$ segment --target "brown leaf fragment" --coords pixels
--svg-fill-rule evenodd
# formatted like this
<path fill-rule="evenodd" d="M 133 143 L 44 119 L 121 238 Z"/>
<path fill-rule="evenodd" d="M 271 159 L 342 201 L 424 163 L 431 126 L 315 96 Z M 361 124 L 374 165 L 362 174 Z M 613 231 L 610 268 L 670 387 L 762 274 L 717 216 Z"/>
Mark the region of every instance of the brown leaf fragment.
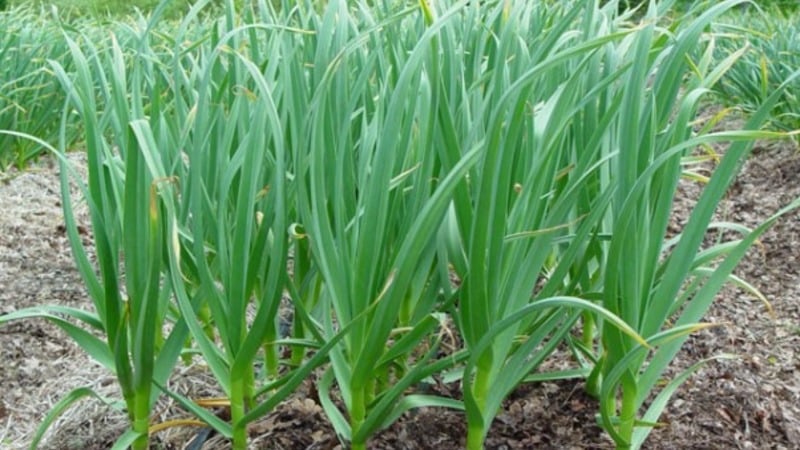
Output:
<path fill-rule="evenodd" d="M 735 423 L 735 420 L 734 420 L 726 409 L 727 408 L 717 408 L 716 411 L 724 420 L 731 423 Z"/>

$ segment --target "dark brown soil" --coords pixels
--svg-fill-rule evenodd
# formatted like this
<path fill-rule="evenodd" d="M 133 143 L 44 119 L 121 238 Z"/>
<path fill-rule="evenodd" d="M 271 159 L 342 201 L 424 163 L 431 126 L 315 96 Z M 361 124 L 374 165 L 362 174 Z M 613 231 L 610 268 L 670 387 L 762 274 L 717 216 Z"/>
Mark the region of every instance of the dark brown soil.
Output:
<path fill-rule="evenodd" d="M 668 426 L 654 431 L 644 447 L 651 449 L 800 449 L 800 212 L 785 216 L 769 231 L 736 272 L 766 294 L 776 313 L 772 319 L 761 301 L 735 288 L 726 288 L 704 320 L 724 325 L 705 330 L 692 337 L 673 366 L 676 373 L 699 359 L 721 354 L 736 354 L 737 358 L 710 362 L 680 388 L 661 420 Z M 57 304 L 89 308 L 89 302 L 74 266 L 62 223 L 56 168 L 48 160 L 25 172 L 3 174 L 0 196 L 0 313 L 34 305 Z M 81 353 L 57 328 L 41 321 L 23 321 L 0 328 L 0 448 L 19 449 L 28 446 L 35 428 L 53 404 L 76 386 L 91 386 L 104 396 L 119 398 L 112 376 Z M 508 399 L 489 433 L 487 449 L 555 449 L 614 448 L 595 423 L 596 403 L 585 395 L 581 381 L 562 381 L 523 386 Z M 754 226 L 800 195 L 800 154 L 791 142 L 759 144 L 718 211 L 719 218 Z M 331 449 L 341 446 L 307 384 L 297 396 L 251 428 L 254 449 Z M 456 449 L 464 447 L 465 427 L 461 413 L 445 410 L 424 409 L 410 413 L 371 440 L 370 449 Z M 67 412 L 48 433 L 44 447 L 54 449 L 105 449 L 126 428 L 123 414 L 94 400 L 83 400 Z M 216 395 L 212 382 L 201 364 L 178 368 L 173 388 L 198 395 Z M 682 184 L 676 204 L 675 231 L 679 230 L 701 187 L 688 180 Z M 153 441 L 160 448 L 186 448 L 198 429 L 182 428 L 159 433 Z M 166 399 L 156 409 L 156 421 L 179 417 L 180 409 Z M 202 448 L 207 449 L 228 447 L 220 437 L 212 437 Z"/>

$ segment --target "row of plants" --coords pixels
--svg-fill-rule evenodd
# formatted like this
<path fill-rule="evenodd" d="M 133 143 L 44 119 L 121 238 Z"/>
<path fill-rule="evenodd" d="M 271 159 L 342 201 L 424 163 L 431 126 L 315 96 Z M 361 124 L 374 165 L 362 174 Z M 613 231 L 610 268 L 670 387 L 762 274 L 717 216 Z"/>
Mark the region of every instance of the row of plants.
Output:
<path fill-rule="evenodd" d="M 800 5 L 799 0 L 754 0 L 737 6 L 738 10 L 745 10 L 749 8 L 764 8 L 789 13 L 796 11 Z M 639 8 L 646 9 L 650 0 L 621 0 L 619 3 L 620 10 L 629 9 L 637 9 Z M 686 11 L 692 9 L 695 5 L 702 2 L 702 0 L 680 0 L 674 3 L 674 9 Z"/>
<path fill-rule="evenodd" d="M 68 67 L 67 46 L 58 23 L 52 20 L 42 18 L 31 9 L 19 9 L 12 12 L 0 13 L 0 29 L 4 30 L 0 36 L 0 129 L 16 130 L 38 136 L 54 142 L 57 135 L 58 123 L 66 101 L 63 90 L 46 66 L 46 60 L 58 60 Z M 3 134 L 0 138 L 0 170 L 4 170 L 12 164 L 23 166 L 42 152 L 41 147 L 29 140 Z"/>
<path fill-rule="evenodd" d="M 762 9 L 750 8 L 746 13 L 729 16 L 726 20 L 717 25 L 718 32 L 728 34 L 732 38 L 722 41 L 718 53 L 721 58 L 732 51 L 734 46 L 749 46 L 741 61 L 732 68 L 716 87 L 719 97 L 729 106 L 737 106 L 748 112 L 754 111 L 794 72 L 800 67 L 800 20 L 795 12 L 784 12 L 778 8 Z M 796 80 L 784 90 L 771 115 L 770 123 L 777 129 L 789 131 L 800 129 L 800 80 Z"/>
<path fill-rule="evenodd" d="M 147 21 L 140 11 L 128 19 L 116 21 L 81 14 L 74 8 L 59 9 L 54 5 L 42 5 L 22 4 L 0 14 L 0 29 L 4 30 L 0 36 L 0 129 L 10 130 L 35 136 L 52 143 L 58 141 L 59 125 L 68 99 L 65 91 L 54 74 L 49 62 L 57 62 L 67 71 L 73 72 L 73 63 L 65 32 L 80 30 L 82 40 L 95 43 L 100 48 L 108 48 L 112 33 L 118 39 L 135 38 L 135 28 L 145 26 Z M 43 147 L 28 139 L 6 134 L 0 136 L 0 172 L 13 165 L 21 169 L 37 159 L 44 151 Z M 66 117 L 65 146 L 72 147 L 80 143 L 80 122 L 75 115 Z M 159 25 L 158 33 L 167 33 L 172 22 L 162 21 Z M 168 2 L 165 11 L 171 14 L 175 11 L 174 2 Z M 121 42 L 123 48 L 133 47 L 127 42 Z"/>
<path fill-rule="evenodd" d="M 674 2 L 653 3 L 638 24 L 617 17 L 617 2 L 468 2 L 407 4 L 390 0 L 367 2 L 259 1 L 238 11 L 230 1 L 219 19 L 204 13 L 209 1 L 197 2 L 180 23 L 162 27 L 165 5 L 97 41 L 78 29 L 63 30 L 69 58 L 47 63 L 66 96 L 56 143 L 14 130 L 1 133 L 49 148 L 62 162 L 61 184 L 66 225 L 75 258 L 94 304 L 92 312 L 59 306 L 37 307 L 0 316 L 0 323 L 39 316 L 58 324 L 90 355 L 117 376 L 130 426 L 115 448 L 147 449 L 150 432 L 163 427 L 149 421 L 158 396 L 171 395 L 200 421 L 230 439 L 234 448 L 247 448 L 247 425 L 266 415 L 314 373 L 319 375 L 319 401 L 340 438 L 354 449 L 366 449 L 369 437 L 415 407 L 463 409 L 468 426 L 466 447 L 479 450 L 504 398 L 523 382 L 584 377 L 588 392 L 599 400 L 598 423 L 620 448 L 640 448 L 676 389 L 702 362 L 668 381 L 664 373 L 690 332 L 711 325 L 698 323 L 746 250 L 780 215 L 800 205 L 796 201 L 754 230 L 712 220 L 712 214 L 756 138 L 781 136 L 758 129 L 782 94 L 779 86 L 750 117 L 743 131 L 693 131 L 698 105 L 742 53 L 718 61 L 707 25 L 740 1 L 712 2 L 666 23 L 662 18 Z M 697 145 L 731 141 L 681 235 L 667 237 L 674 193 Z M 226 396 L 230 420 L 223 419 L 167 386 L 175 367 L 198 354 Z M 70 148 L 70 119 L 77 116 L 88 161 L 88 181 L 72 180 L 64 153 Z M 73 205 L 86 200 L 91 213 L 94 261 L 79 236 Z M 462 399 L 415 393 L 414 386 L 432 379 L 461 385 Z M 562 344 L 573 355 L 574 369 L 546 374 L 538 368 Z M 94 392 L 84 387 L 71 393 L 49 413 L 30 447 L 36 448 L 50 422 L 75 401 Z M 708 228 L 732 229 L 740 238 L 703 248 Z M 288 335 L 280 333 L 281 303 L 289 301 L 293 316 Z M 461 347 L 445 352 L 440 342 L 447 331 L 458 335 Z M 85 199 L 72 199 L 68 185 L 81 182 Z"/>
<path fill-rule="evenodd" d="M 90 17 L 99 18 L 115 17 L 119 19 L 139 11 L 151 11 L 159 4 L 159 0 L 28 0 L 0 0 L 0 11 L 20 9 L 24 10 L 35 9 L 33 10 L 56 8 L 60 11 L 60 15 L 74 19 Z M 187 10 L 191 2 L 183 0 L 169 0 L 169 5 L 166 11 L 167 15 L 173 17 Z"/>

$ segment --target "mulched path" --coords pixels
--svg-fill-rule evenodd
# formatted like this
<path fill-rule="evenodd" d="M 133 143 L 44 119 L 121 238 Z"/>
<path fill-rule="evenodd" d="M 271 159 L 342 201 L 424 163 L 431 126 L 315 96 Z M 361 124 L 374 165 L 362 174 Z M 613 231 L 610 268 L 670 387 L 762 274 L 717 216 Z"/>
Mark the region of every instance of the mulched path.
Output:
<path fill-rule="evenodd" d="M 739 356 L 709 363 L 680 388 L 661 420 L 668 425 L 653 432 L 644 447 L 651 449 L 800 449 L 800 261 L 800 212 L 787 215 L 761 239 L 761 245 L 753 249 L 736 273 L 763 291 L 775 309 L 775 318 L 769 316 L 763 303 L 738 289 L 725 288 L 705 319 L 722 325 L 693 335 L 674 364 L 675 373 L 702 358 L 727 353 Z M 74 266 L 62 224 L 56 166 L 45 159 L 27 171 L 0 173 L 0 313 L 34 305 L 55 304 L 83 307 L 90 305 Z M 105 396 L 119 396 L 112 377 L 80 352 L 58 329 L 42 321 L 22 321 L 0 328 L 0 448 L 25 449 L 37 425 L 53 404 L 74 387 L 90 385 Z M 489 433 L 487 449 L 551 449 L 614 448 L 595 423 L 596 403 L 585 395 L 580 381 L 561 381 L 522 386 L 507 401 Z M 792 142 L 760 143 L 717 212 L 719 218 L 754 226 L 800 194 L 800 153 Z M 253 449 L 332 449 L 340 446 L 308 384 L 292 399 L 252 427 Z M 407 414 L 371 441 L 370 449 L 458 449 L 464 446 L 465 427 L 462 414 L 453 411 L 426 409 Z M 106 449 L 125 427 L 124 416 L 97 401 L 84 400 L 73 407 L 54 426 L 42 447 L 53 449 Z M 213 383 L 200 365 L 178 368 L 173 387 L 194 394 L 214 395 Z M 680 229 L 701 187 L 688 181 L 682 183 L 676 203 L 675 231 Z M 185 449 L 198 430 L 176 429 L 156 435 L 155 448 Z M 155 409 L 158 418 L 175 418 L 180 409 L 166 400 Z M 226 442 L 213 436 L 202 449 L 226 448 Z M 84 208 L 80 219 L 88 224 Z"/>

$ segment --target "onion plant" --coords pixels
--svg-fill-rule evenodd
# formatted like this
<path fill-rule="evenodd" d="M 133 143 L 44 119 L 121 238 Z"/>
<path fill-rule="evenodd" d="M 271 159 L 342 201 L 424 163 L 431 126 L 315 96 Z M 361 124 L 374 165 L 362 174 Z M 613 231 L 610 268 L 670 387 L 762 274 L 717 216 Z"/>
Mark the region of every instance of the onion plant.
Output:
<path fill-rule="evenodd" d="M 328 351 L 343 337 L 342 333 L 325 343 L 321 339 L 280 341 L 279 310 L 287 284 L 287 266 L 291 210 L 287 200 L 292 177 L 289 173 L 289 140 L 279 105 L 286 104 L 288 93 L 279 81 L 294 69 L 287 58 L 271 57 L 287 50 L 310 31 L 280 23 L 273 10 L 263 2 L 258 3 L 262 16 L 251 11 L 241 25 L 232 3 L 228 2 L 223 19 L 198 19 L 208 2 L 197 3 L 178 28 L 170 62 L 173 117 L 162 124 L 164 132 L 155 137 L 154 146 L 173 146 L 181 151 L 172 172 L 181 183 L 180 200 L 173 205 L 175 221 L 171 224 L 170 267 L 179 309 L 190 329 L 193 350 L 198 351 L 219 384 L 231 412 L 228 424 L 202 408 L 201 402 L 167 391 L 200 419 L 231 440 L 234 448 L 247 448 L 247 425 L 265 414 L 295 389 L 326 357 Z M 316 348 L 316 354 L 305 362 L 300 351 L 288 373 L 282 365 L 280 352 L 282 344 Z M 302 306 L 294 315 L 302 316 Z"/>
<path fill-rule="evenodd" d="M 11 130 L 32 135 L 44 139 L 52 144 L 57 138 L 59 120 L 66 96 L 47 64 L 47 60 L 56 60 L 69 69 L 69 51 L 59 23 L 48 15 L 29 6 L 13 8 L 9 11 L 0 13 L 0 27 L 3 31 L 0 37 L 0 129 Z M 31 140 L 9 135 L 0 136 L 0 171 L 12 164 L 22 167 L 41 153 L 42 147 Z M 74 128 L 69 126 L 67 137 L 71 144 L 74 137 Z"/>
<path fill-rule="evenodd" d="M 681 263 L 666 257 L 675 278 L 661 278 L 668 273 L 659 263 L 673 249 L 664 246 L 666 226 L 684 155 L 694 145 L 721 139 L 750 140 L 770 133 L 747 132 L 691 138 L 691 125 L 700 97 L 730 66 L 738 54 L 712 68 L 710 45 L 703 54 L 698 47 L 706 24 L 737 2 L 722 3 L 694 19 L 679 19 L 669 32 L 655 27 L 659 17 L 672 3 L 653 4 L 643 23 L 623 30 L 614 18 L 614 3 L 599 11 L 593 2 L 575 2 L 565 8 L 500 5 L 487 17 L 476 11 L 487 32 L 472 27 L 458 40 L 442 40 L 442 57 L 432 63 L 451 79 L 476 80 L 459 91 L 442 82 L 440 98 L 459 103 L 443 104 L 440 114 L 450 140 L 444 146 L 451 161 L 458 161 L 458 150 L 478 141 L 486 150 L 471 176 L 455 193 L 453 223 L 446 234 L 454 267 L 463 281 L 455 314 L 470 355 L 463 377 L 469 448 L 479 448 L 502 399 L 536 367 L 558 344 L 583 311 L 583 340 L 573 342 L 576 356 L 592 360 L 582 371 L 547 376 L 588 375 L 590 392 L 601 396 L 601 423 L 621 447 L 640 445 L 648 428 L 638 428 L 635 442 L 630 439 L 636 422 L 634 414 L 655 385 L 637 376 L 647 351 L 660 344 L 658 364 L 649 359 L 648 371 L 660 374 L 686 335 L 695 329 L 704 309 L 694 312 L 673 328 L 665 327 L 678 306 L 667 307 L 666 298 L 650 303 L 657 290 L 680 289 L 688 275 L 708 276 L 707 257 L 694 256 L 718 197 L 699 206 L 705 215 L 681 240 L 694 242 L 694 254 L 687 250 Z M 652 422 L 660 413 L 677 382 L 664 391 L 645 417 Z M 592 354 L 594 323 L 600 325 L 600 354 Z M 697 307 L 707 304 L 720 286 L 710 283 Z M 714 283 L 728 278 L 731 261 L 713 273 Z M 724 191 L 725 182 L 711 180 L 708 192 Z M 682 92 L 683 80 L 691 68 L 694 77 L 688 91 Z M 730 179 L 736 166 L 719 168 Z M 574 298 L 602 299 L 600 306 Z M 632 365 L 631 347 L 641 359 Z M 463 51 L 454 46 L 474 44 Z M 461 62 L 474 57 L 473 66 Z M 677 267 L 688 269 L 680 277 Z M 613 406 L 622 401 L 619 413 Z"/>
<path fill-rule="evenodd" d="M 731 68 L 715 88 L 723 102 L 731 106 L 736 106 L 747 112 L 752 113 L 789 77 L 800 67 L 800 21 L 795 13 L 783 12 L 775 6 L 762 11 L 751 8 L 745 12 L 727 17 L 714 27 L 717 32 L 725 36 L 720 42 L 717 52 L 718 57 L 723 58 L 745 44 L 749 44 L 747 51 L 740 61 Z M 797 93 L 800 86 L 796 80 L 792 85 L 787 88 L 775 106 L 771 114 L 770 122 L 779 129 L 790 130 L 800 128 L 800 98 Z"/>
<path fill-rule="evenodd" d="M 274 380 L 278 375 L 278 356 L 275 342 L 278 338 L 277 314 L 285 283 L 287 254 L 286 159 L 282 127 L 275 105 L 274 82 L 261 73 L 255 65 L 237 52 L 246 29 L 233 29 L 231 8 L 226 19 L 209 28 L 213 45 L 204 47 L 192 117 L 182 149 L 186 161 L 179 171 L 186 222 L 182 224 L 183 268 L 173 272 L 181 311 L 187 319 L 196 345 L 229 400 L 232 427 L 221 427 L 220 431 L 232 437 L 234 448 L 245 448 L 247 439 L 244 416 L 255 404 L 257 391 L 255 362 L 260 350 L 264 350 L 265 371 Z M 204 323 L 198 317 L 198 311 L 206 307 L 212 316 Z M 272 51 L 282 40 L 276 37 L 265 51 Z M 181 278 L 195 281 L 184 286 Z"/>
<path fill-rule="evenodd" d="M 779 89 L 747 123 L 747 131 L 693 135 L 692 124 L 702 97 L 735 61 L 733 57 L 713 66 L 713 44 L 698 48 L 709 22 L 740 2 L 729 1 L 716 4 L 691 19 L 678 21 L 667 36 L 655 26 L 658 10 L 652 3 L 645 20 L 650 23 L 608 56 L 631 68 L 623 78 L 625 90 L 621 95 L 619 119 L 609 134 L 609 145 L 619 150 L 609 168 L 609 179 L 616 191 L 602 230 L 611 236 L 602 259 L 602 306 L 623 320 L 647 341 L 654 351 L 604 323 L 600 325 L 601 350 L 589 384 L 590 392 L 597 394 L 601 403 L 600 422 L 619 448 L 639 448 L 657 421 L 669 398 L 698 365 L 693 366 L 655 394 L 660 378 L 690 332 L 702 326 L 697 324 L 745 251 L 768 225 L 797 204 L 791 205 L 735 243 L 725 243 L 700 251 L 706 231 L 711 225 L 712 214 L 748 153 L 753 139 L 776 135 L 757 131 L 771 105 L 780 95 Z M 715 170 L 682 233 L 670 242 L 666 240 L 667 227 L 677 184 L 682 174 L 682 156 L 699 144 L 721 140 L 735 141 Z M 723 261 L 715 266 L 708 266 L 715 257 Z M 637 413 L 646 405 L 646 409 L 641 418 Z"/>
<path fill-rule="evenodd" d="M 469 30 L 462 43 L 452 37 L 442 39 L 441 61 L 432 62 L 451 78 L 470 80 L 460 93 L 443 81 L 438 84 L 439 115 L 446 164 L 459 158 L 458 149 L 479 145 L 484 149 L 479 163 L 454 196 L 451 232 L 445 233 L 455 271 L 463 281 L 454 313 L 470 357 L 463 374 L 463 392 L 468 424 L 467 448 L 482 448 L 484 438 L 504 398 L 548 356 L 580 317 L 580 311 L 591 311 L 643 343 L 629 327 L 589 301 L 574 296 L 576 288 L 562 284 L 573 264 L 589 265 L 585 245 L 594 238 L 614 190 L 596 188 L 598 174 L 611 157 L 599 151 L 616 106 L 613 98 L 606 98 L 604 88 L 618 81 L 622 72 L 611 66 L 593 83 L 587 82 L 592 70 L 609 63 L 598 56 L 598 50 L 621 39 L 626 33 L 614 33 L 603 21 L 593 2 L 577 2 L 568 6 L 517 4 L 508 3 L 489 11 L 478 11 L 466 17 L 468 21 L 486 21 L 483 29 L 465 23 L 460 30 Z M 587 130 L 578 115 L 591 105 L 596 115 L 586 117 Z M 578 149 L 574 145 L 580 134 L 588 140 Z M 461 53 L 455 45 L 470 45 Z"/>
<path fill-rule="evenodd" d="M 130 430 L 119 438 L 114 448 L 148 449 L 150 411 L 159 394 L 153 383 L 165 383 L 181 351 L 187 331 L 182 322 L 167 324 L 167 313 L 173 284 L 166 275 L 166 204 L 174 195 L 173 181 L 167 174 L 161 154 L 152 144 L 143 109 L 148 94 L 141 89 L 151 75 L 146 64 L 130 67 L 127 52 L 140 56 L 149 50 L 148 30 L 146 26 L 137 37 L 138 46 L 124 51 L 113 37 L 101 51 L 86 39 L 81 44 L 69 37 L 65 38 L 75 70 L 72 76 L 58 61 L 51 61 L 51 66 L 69 99 L 62 122 L 59 154 L 63 155 L 69 142 L 65 138 L 66 121 L 73 112 L 81 118 L 88 163 L 88 184 L 83 186 L 83 180 L 70 180 L 68 164 L 62 158 L 61 183 L 66 228 L 77 265 L 93 301 L 94 311 L 54 306 L 21 310 L 2 317 L 1 322 L 26 317 L 42 317 L 50 320 L 62 328 L 92 357 L 116 375 L 130 422 Z M 74 212 L 76 202 L 70 196 L 70 181 L 80 182 L 90 213 L 96 265 L 92 263 L 82 242 Z M 61 410 L 77 399 L 93 393 L 90 389 L 81 388 L 73 392 L 47 417 L 31 445 L 36 446 L 47 426 Z M 98 97 L 108 108 L 98 108 Z"/>
<path fill-rule="evenodd" d="M 369 437 L 413 407 L 438 405 L 466 411 L 468 449 L 480 449 L 504 398 L 520 383 L 545 378 L 587 377 L 587 391 L 600 399 L 599 423 L 621 448 L 640 448 L 675 389 L 697 366 L 679 375 L 656 394 L 663 373 L 690 332 L 707 325 L 697 324 L 725 280 L 748 284 L 730 275 L 734 266 L 761 232 L 797 201 L 754 230 L 711 222 L 711 214 L 750 148 L 745 141 L 779 134 L 756 131 L 782 90 L 770 95 L 747 123 L 748 131 L 714 133 L 692 130 L 699 102 L 743 52 L 716 61 L 707 25 L 739 1 L 729 0 L 662 25 L 661 16 L 674 2 L 651 3 L 638 24 L 617 15 L 618 3 L 578 0 L 567 2 L 457 2 L 447 7 L 423 0 L 411 7 L 392 2 L 282 2 L 280 11 L 264 0 L 239 13 L 231 0 L 220 18 L 211 16 L 207 0 L 195 4 L 173 31 L 158 25 L 165 1 L 150 20 L 140 16 L 101 40 L 65 32 L 70 62 L 51 61 L 49 68 L 66 92 L 57 156 L 70 146 L 69 120 L 80 117 L 88 159 L 89 183 L 82 186 L 90 210 L 97 262 L 93 265 L 78 233 L 67 165 L 61 164 L 65 219 L 75 258 L 95 305 L 92 312 L 60 307 L 32 308 L 0 317 L 0 323 L 31 316 L 51 319 L 118 378 L 131 426 L 116 447 L 147 448 L 150 409 L 163 391 L 242 450 L 247 446 L 249 424 L 265 415 L 319 368 L 318 399 L 341 439 L 355 449 L 366 449 Z M 710 179 L 685 231 L 669 240 L 666 232 L 675 190 L 693 147 L 723 140 L 735 141 Z M 179 357 L 199 355 L 219 384 L 231 413 L 228 422 L 202 407 L 206 403 L 169 390 L 169 376 Z M 413 393 L 415 384 L 445 375 L 463 384 L 463 401 Z M 538 366 L 564 342 L 580 366 L 567 372 L 537 373 Z M 740 240 L 700 249 L 709 226 L 743 232 Z M 454 323 L 464 347 L 442 353 L 440 335 Z M 45 420 L 43 430 L 65 406 L 93 392 L 83 387 L 67 396 Z M 293 309 L 288 337 L 280 332 L 281 307 Z"/>
<path fill-rule="evenodd" d="M 301 124 L 293 157 L 294 176 L 297 192 L 298 221 L 308 240 L 311 263 L 316 266 L 320 283 L 315 316 L 326 342 L 349 326 L 350 330 L 330 354 L 331 366 L 319 385 L 321 400 L 339 435 L 355 449 L 365 448 L 368 437 L 412 406 L 439 405 L 458 407 L 456 402 L 420 395 L 404 396 L 406 390 L 426 377 L 456 363 L 460 355 L 437 362 L 436 330 L 442 320 L 435 308 L 443 300 L 439 287 L 450 282 L 445 257 L 437 252 L 436 231 L 445 216 L 453 190 L 476 161 L 479 148 L 469 149 L 447 173 L 439 173 L 433 130 L 437 116 L 427 100 L 437 79 L 422 66 L 430 54 L 432 38 L 447 22 L 447 17 L 407 42 L 401 28 L 415 23 L 401 20 L 414 10 L 404 10 L 383 20 L 372 17 L 366 7 L 352 14 L 344 1 L 330 1 L 320 19 L 311 75 L 302 77 L 302 64 L 295 64 L 297 72 L 288 74 L 299 92 L 309 92 L 307 109 L 289 109 L 289 122 Z M 334 380 L 348 417 L 333 402 Z"/>

